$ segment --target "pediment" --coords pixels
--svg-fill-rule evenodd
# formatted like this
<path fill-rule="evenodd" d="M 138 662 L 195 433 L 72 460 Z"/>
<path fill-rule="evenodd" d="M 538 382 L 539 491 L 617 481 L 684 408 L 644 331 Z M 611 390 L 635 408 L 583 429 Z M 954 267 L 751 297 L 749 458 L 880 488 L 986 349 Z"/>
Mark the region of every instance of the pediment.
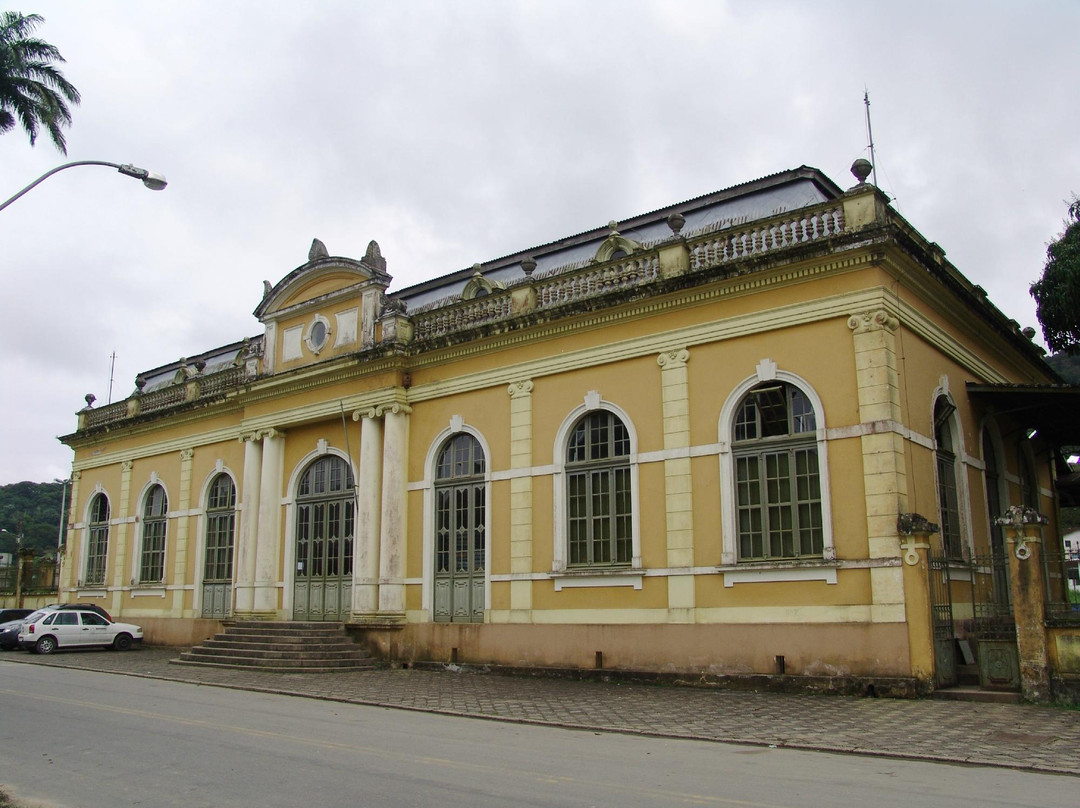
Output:
<path fill-rule="evenodd" d="M 392 278 L 385 272 L 385 262 L 376 242 L 371 241 L 363 259 L 359 260 L 327 254 L 321 242 L 316 239 L 306 263 L 296 268 L 275 285 L 264 282 L 264 296 L 254 313 L 259 320 L 265 322 L 295 313 L 307 307 L 337 302 L 351 296 L 360 297 L 366 289 L 376 286 L 385 290 Z"/>

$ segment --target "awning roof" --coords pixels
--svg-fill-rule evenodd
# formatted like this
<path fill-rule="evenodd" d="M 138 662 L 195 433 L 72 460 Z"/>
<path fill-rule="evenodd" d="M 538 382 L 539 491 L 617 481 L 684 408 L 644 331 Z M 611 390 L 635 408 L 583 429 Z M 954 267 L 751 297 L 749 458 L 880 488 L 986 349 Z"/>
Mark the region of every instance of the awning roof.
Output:
<path fill-rule="evenodd" d="M 998 415 L 1006 415 L 1030 428 L 1037 429 L 1040 437 L 1056 446 L 1080 446 L 1080 385 L 1024 385 L 967 383 L 969 398 L 986 406 Z"/>

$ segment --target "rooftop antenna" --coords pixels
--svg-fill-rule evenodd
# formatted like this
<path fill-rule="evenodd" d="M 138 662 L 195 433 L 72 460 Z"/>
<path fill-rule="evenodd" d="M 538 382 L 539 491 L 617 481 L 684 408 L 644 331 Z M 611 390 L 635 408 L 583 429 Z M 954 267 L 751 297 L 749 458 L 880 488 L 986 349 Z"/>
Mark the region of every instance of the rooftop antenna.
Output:
<path fill-rule="evenodd" d="M 872 181 L 875 186 L 878 185 L 876 173 L 877 162 L 874 153 L 874 145 L 872 135 L 870 108 L 868 89 L 864 85 L 864 98 L 866 123 L 870 160 L 872 167 Z"/>
<path fill-rule="evenodd" d="M 115 361 L 117 357 L 115 350 L 110 354 L 110 369 L 108 389 L 107 399 L 107 403 L 111 403 L 111 398 L 114 379 Z"/>

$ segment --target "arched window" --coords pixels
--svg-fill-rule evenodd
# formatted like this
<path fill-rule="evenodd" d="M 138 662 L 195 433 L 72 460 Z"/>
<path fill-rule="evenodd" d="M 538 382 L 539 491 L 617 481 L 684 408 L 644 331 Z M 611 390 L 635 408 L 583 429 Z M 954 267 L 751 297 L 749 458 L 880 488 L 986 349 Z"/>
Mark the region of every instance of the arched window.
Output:
<path fill-rule="evenodd" d="M 943 547 L 947 557 L 957 559 L 963 558 L 956 462 L 956 445 L 953 418 L 956 408 L 948 399 L 943 396 L 937 399 L 934 410 L 934 423 L 936 447 L 935 453 L 938 483 L 939 509 Z"/>
<path fill-rule="evenodd" d="M 486 463 L 482 447 L 472 435 L 462 432 L 448 439 L 439 453 L 436 465 L 435 500 L 435 540 L 434 621 L 483 622 L 485 605 L 484 592 L 486 561 Z"/>
<path fill-rule="evenodd" d="M 103 493 L 98 493 L 93 498 L 90 505 L 89 516 L 86 567 L 83 581 L 85 586 L 99 586 L 105 584 L 105 571 L 108 548 L 109 527 L 110 511 L 108 499 Z"/>
<path fill-rule="evenodd" d="M 1029 454 L 1030 446 L 1021 443 L 1019 447 L 1019 474 L 1021 497 L 1021 504 L 1025 507 L 1039 511 L 1039 493 L 1037 479 Z"/>
<path fill-rule="evenodd" d="M 989 536 L 990 564 L 992 568 L 990 603 L 1006 608 L 1010 597 L 1008 579 L 1006 551 L 1002 528 L 995 521 L 1005 513 L 1001 503 L 1001 475 L 993 438 L 989 429 L 984 427 L 982 435 L 982 452 L 983 456 Z"/>
<path fill-rule="evenodd" d="M 206 542 L 204 566 L 204 583 L 220 583 L 231 582 L 235 526 L 235 487 L 229 474 L 221 473 L 214 478 L 209 489 L 206 514 Z"/>
<path fill-rule="evenodd" d="M 633 559 L 633 506 L 629 432 L 624 422 L 609 410 L 595 410 L 587 413 L 575 424 L 569 435 L 565 456 L 568 565 L 573 567 L 596 566 L 629 566 Z"/>
<path fill-rule="evenodd" d="M 167 498 L 164 488 L 159 484 L 155 484 L 145 494 L 143 509 L 142 544 L 139 579 L 140 583 L 161 583 L 164 579 L 165 549 L 167 522 Z"/>
<path fill-rule="evenodd" d="M 738 532 L 738 557 L 740 561 L 752 561 L 822 557 L 824 545 L 820 478 L 814 409 L 806 394 L 796 386 L 785 382 L 770 381 L 754 387 L 742 399 L 735 413 L 732 448 L 734 457 Z"/>
<path fill-rule="evenodd" d="M 349 608 L 354 555 L 354 536 L 355 490 L 352 472 L 345 460 L 335 455 L 324 455 L 310 464 L 299 480 L 296 501 L 296 526 L 294 598 L 293 617 L 299 620 L 341 620 L 347 615 Z"/>
<path fill-rule="evenodd" d="M 988 429 L 984 429 L 982 437 L 982 449 L 987 502 L 988 522 L 990 533 L 990 547 L 992 555 L 996 558 L 1004 558 L 1004 540 L 1001 526 L 995 520 L 1003 516 L 1004 510 L 1001 504 L 1001 474 L 991 434 Z"/>

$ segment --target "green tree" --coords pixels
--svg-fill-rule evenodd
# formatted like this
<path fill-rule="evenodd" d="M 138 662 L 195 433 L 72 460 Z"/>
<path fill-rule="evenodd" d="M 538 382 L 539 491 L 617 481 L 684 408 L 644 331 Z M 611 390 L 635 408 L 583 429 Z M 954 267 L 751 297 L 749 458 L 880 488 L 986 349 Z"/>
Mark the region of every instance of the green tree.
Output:
<path fill-rule="evenodd" d="M 0 527 L 9 532 L 0 535 L 0 552 L 10 552 L 15 550 L 14 534 L 19 534 L 20 528 L 24 538 L 23 546 L 34 549 L 38 554 L 46 554 L 56 548 L 63 504 L 66 498 L 65 483 L 59 480 L 47 483 L 23 482 L 0 486 Z"/>
<path fill-rule="evenodd" d="M 1069 206 L 1064 231 L 1048 248 L 1046 265 L 1041 279 L 1031 285 L 1030 292 L 1037 304 L 1037 316 L 1048 346 L 1055 352 L 1061 351 L 1071 354 L 1080 354 L 1080 199 L 1075 196 Z"/>
<path fill-rule="evenodd" d="M 80 102 L 80 95 L 76 88 L 66 80 L 54 62 L 65 62 L 56 47 L 42 40 L 30 36 L 36 27 L 45 20 L 39 15 L 7 11 L 0 15 L 0 133 L 8 132 L 20 123 L 29 137 L 31 145 L 35 144 L 40 128 L 44 128 L 59 151 L 66 154 L 66 144 L 62 128 L 70 125 L 71 117 L 67 102 L 76 105 Z"/>

